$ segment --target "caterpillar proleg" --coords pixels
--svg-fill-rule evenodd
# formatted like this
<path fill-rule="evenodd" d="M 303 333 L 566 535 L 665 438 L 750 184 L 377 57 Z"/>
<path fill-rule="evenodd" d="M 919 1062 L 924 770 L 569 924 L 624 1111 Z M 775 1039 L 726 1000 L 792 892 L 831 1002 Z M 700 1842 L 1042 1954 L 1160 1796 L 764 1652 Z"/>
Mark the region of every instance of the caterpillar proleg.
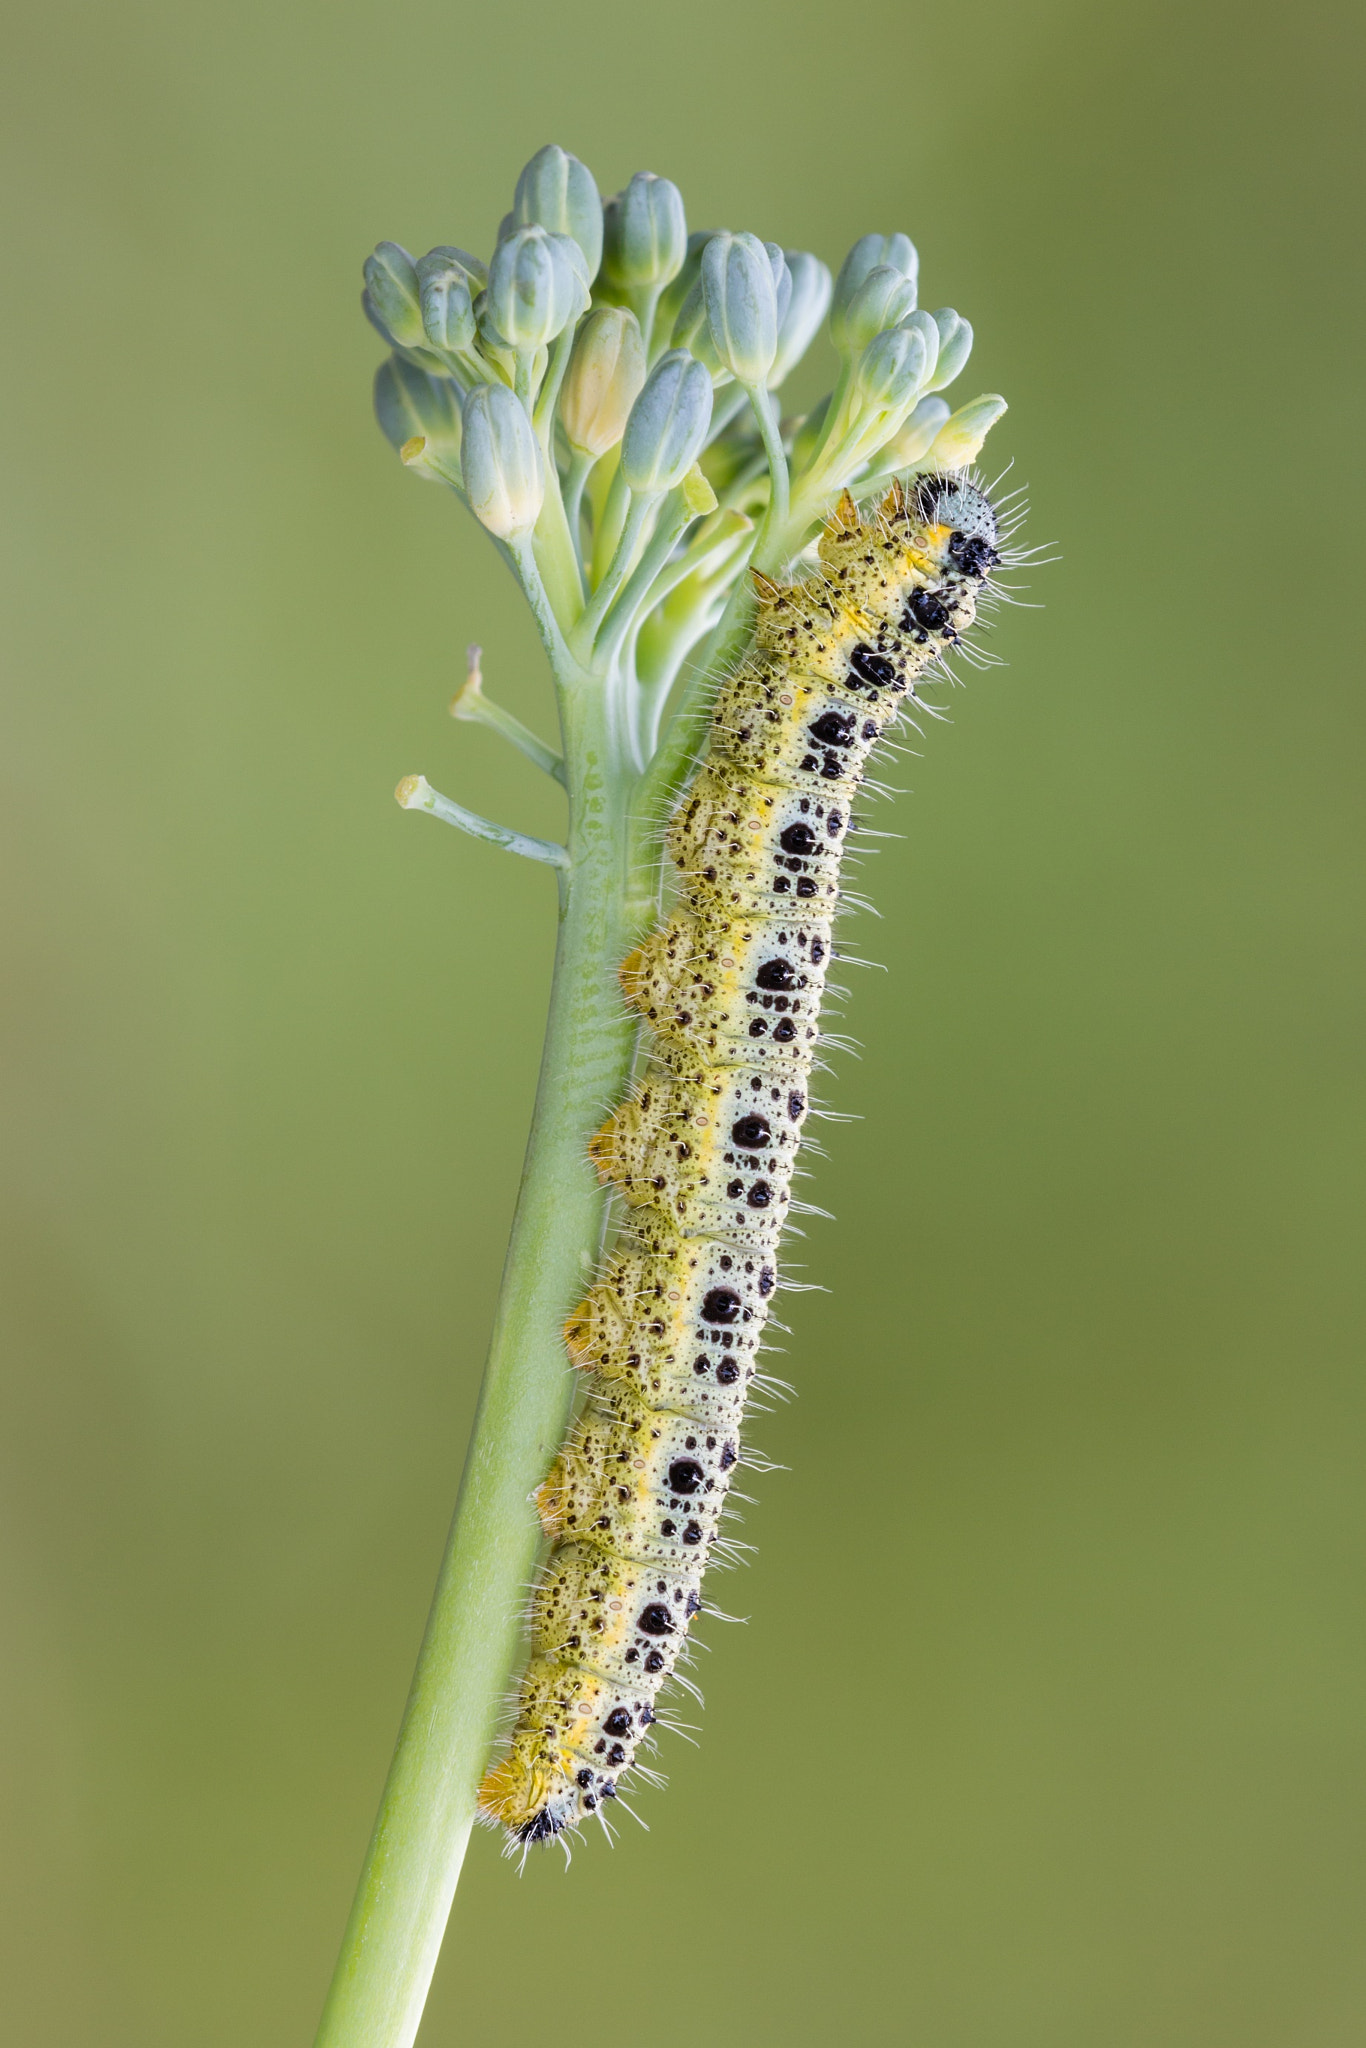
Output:
<path fill-rule="evenodd" d="M 854 804 L 870 758 L 927 673 L 962 641 L 1003 557 L 996 508 L 979 483 L 958 472 L 922 476 L 861 511 L 846 492 L 821 534 L 817 573 L 785 587 L 757 577 L 758 611 L 751 649 L 719 686 L 703 755 L 670 823 L 665 848 L 676 891 L 668 917 L 621 966 L 622 990 L 648 1026 L 649 1067 L 590 1144 L 592 1160 L 630 1208 L 630 1236 L 565 1325 L 570 1358 L 592 1378 L 590 1402 L 536 1497 L 552 1550 L 531 1604 L 531 1651 L 510 1743 L 481 1786 L 482 1813 L 507 1828 L 513 1847 L 550 1839 L 600 1812 L 634 1762 L 702 1604 L 702 1576 L 723 1535 L 727 1495 L 740 1461 L 743 1411 L 779 1277 L 778 1253 L 821 1040 L 820 1018 Z"/>

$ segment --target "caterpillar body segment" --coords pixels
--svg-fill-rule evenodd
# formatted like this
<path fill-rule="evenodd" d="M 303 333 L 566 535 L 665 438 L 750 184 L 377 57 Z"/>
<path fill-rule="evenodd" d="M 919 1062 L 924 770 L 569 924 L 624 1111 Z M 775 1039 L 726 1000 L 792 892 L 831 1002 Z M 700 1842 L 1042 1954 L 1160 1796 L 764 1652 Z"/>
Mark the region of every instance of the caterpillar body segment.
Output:
<path fill-rule="evenodd" d="M 711 1545 L 740 1449 L 735 1427 L 707 1426 L 668 1410 L 648 1407 L 625 1385 L 607 1392 L 579 1423 L 539 1493 L 548 1533 L 556 1540 L 595 1542 L 637 1562 L 687 1570 L 691 1554 Z"/>
<path fill-rule="evenodd" d="M 703 1351 L 739 1360 L 756 1350 L 778 1280 L 775 1256 L 735 1250 L 724 1241 L 685 1237 L 661 1217 L 639 1223 L 636 1244 L 612 1260 L 603 1279 L 571 1315 L 564 1333 L 572 1362 L 608 1380 L 629 1379 L 679 1395 L 687 1372 Z M 723 1371 L 717 1383 L 732 1387 L 737 1376 Z M 679 1406 L 677 1401 L 660 1401 L 650 1405 Z"/>
<path fill-rule="evenodd" d="M 592 1141 L 590 1151 L 604 1179 L 618 1187 L 632 1207 L 653 1209 L 669 1218 L 680 1235 L 728 1238 L 739 1244 L 762 1246 L 770 1237 L 765 1218 L 781 1221 L 807 1104 L 802 1074 L 796 1087 L 781 1073 L 728 1068 L 715 1070 L 722 1085 L 714 1089 L 674 1073 L 649 1080 L 619 1109 Z"/>
<path fill-rule="evenodd" d="M 864 760 L 877 735 L 863 735 L 866 746 L 832 745 L 824 736 L 833 718 L 843 724 L 852 707 L 848 692 L 806 674 L 796 674 L 769 659 L 752 658 L 742 669 L 723 680 L 716 703 L 711 736 L 712 760 L 730 765 L 745 779 L 851 801 L 862 779 Z M 864 658 L 868 667 L 884 658 L 874 653 Z M 886 688 L 895 689 L 896 670 Z M 862 710 L 862 699 L 852 700 Z"/>
<path fill-rule="evenodd" d="M 627 959 L 621 977 L 628 1001 L 641 1012 L 662 1045 L 716 1066 L 744 1065 L 784 1072 L 807 1063 L 817 1041 L 821 998 L 831 952 L 831 921 L 711 919 L 705 927 L 686 915 L 664 925 Z"/>
<path fill-rule="evenodd" d="M 536 1497 L 553 1548 L 532 1603 L 531 1654 L 509 1747 L 480 1788 L 483 1815 L 506 1826 L 514 1848 L 571 1830 L 613 1798 L 656 1718 L 654 1702 L 684 1650 L 709 1554 L 728 1546 L 721 1532 L 746 1399 L 778 1280 L 777 1253 L 805 1118 L 852 804 L 873 751 L 932 663 L 962 640 L 998 557 L 996 516 L 984 491 L 958 474 L 925 477 L 865 515 L 844 497 L 819 540 L 820 576 L 785 587 L 756 576 L 759 604 L 752 650 L 719 687 L 705 755 L 666 833 L 666 866 L 677 892 L 673 910 L 621 967 L 623 991 L 649 1027 L 650 1066 L 589 1145 L 594 1165 L 630 1206 L 626 1239 L 564 1328 L 571 1361 L 591 1376 L 592 1398 Z"/>
<path fill-rule="evenodd" d="M 703 766 L 673 823 L 667 843 L 680 889 L 705 927 L 726 913 L 746 919 L 779 914 L 800 922 L 828 924 L 838 904 L 843 835 L 849 826 L 848 806 L 820 795 L 807 795 L 765 783 L 740 781 L 719 766 Z M 837 729 L 853 743 L 856 717 L 845 713 Z"/>

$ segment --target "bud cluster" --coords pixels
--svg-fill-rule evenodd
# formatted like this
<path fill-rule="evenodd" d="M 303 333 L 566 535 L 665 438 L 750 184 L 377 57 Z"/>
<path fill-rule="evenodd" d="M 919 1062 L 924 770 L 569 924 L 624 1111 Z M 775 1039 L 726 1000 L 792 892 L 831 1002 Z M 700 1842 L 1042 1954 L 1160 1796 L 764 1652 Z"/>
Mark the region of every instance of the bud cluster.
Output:
<path fill-rule="evenodd" d="M 537 565 L 566 632 L 581 612 L 598 629 L 610 603 L 657 572 L 662 592 L 694 588 L 693 557 L 715 543 L 689 527 L 711 503 L 765 543 L 765 560 L 796 554 L 840 489 L 882 486 L 894 475 L 970 465 L 1005 402 L 984 397 L 954 411 L 940 395 L 961 374 L 972 347 L 972 328 L 955 310 L 919 308 L 917 250 L 904 233 L 866 234 L 850 248 L 836 278 L 817 256 L 727 228 L 689 231 L 682 195 L 669 179 L 640 171 L 604 202 L 586 165 L 552 144 L 525 165 L 488 262 L 450 244 L 415 257 L 396 243 L 381 243 L 365 263 L 364 309 L 392 351 L 376 376 L 375 405 L 382 429 L 413 470 L 451 485 L 528 576 Z M 837 373 L 831 394 L 802 417 L 782 419 L 775 396 L 825 328 Z M 726 558 L 732 583 L 745 563 L 733 544 Z"/>

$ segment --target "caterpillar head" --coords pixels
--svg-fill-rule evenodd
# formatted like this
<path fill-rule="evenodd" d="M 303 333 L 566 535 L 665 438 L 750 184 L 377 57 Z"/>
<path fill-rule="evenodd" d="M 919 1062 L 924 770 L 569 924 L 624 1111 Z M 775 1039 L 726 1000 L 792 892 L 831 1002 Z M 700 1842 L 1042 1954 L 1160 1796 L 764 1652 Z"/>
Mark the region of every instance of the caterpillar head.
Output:
<path fill-rule="evenodd" d="M 988 496 L 962 474 L 940 473 L 917 478 L 912 486 L 912 509 L 927 525 L 949 527 L 948 555 L 958 569 L 975 577 L 984 577 L 998 561 L 998 525 L 995 510 Z"/>

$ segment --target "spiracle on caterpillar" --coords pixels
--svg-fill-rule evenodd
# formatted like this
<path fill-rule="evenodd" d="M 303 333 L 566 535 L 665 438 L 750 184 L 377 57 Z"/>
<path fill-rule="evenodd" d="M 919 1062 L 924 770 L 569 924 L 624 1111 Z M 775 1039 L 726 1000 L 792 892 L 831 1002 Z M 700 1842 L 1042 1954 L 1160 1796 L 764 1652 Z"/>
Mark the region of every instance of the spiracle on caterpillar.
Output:
<path fill-rule="evenodd" d="M 778 1256 L 821 1038 L 820 1019 L 855 799 L 871 757 L 907 704 L 928 672 L 962 644 L 1008 553 L 1001 509 L 975 477 L 942 471 L 895 483 L 881 504 L 860 510 L 845 491 L 821 534 L 815 573 L 783 587 L 757 575 L 758 609 L 751 648 L 719 685 L 701 758 L 667 828 L 666 857 L 676 891 L 669 914 L 620 967 L 624 996 L 648 1026 L 648 1068 L 590 1143 L 591 1159 L 631 1213 L 627 1238 L 564 1327 L 569 1356 L 593 1381 L 589 1403 L 535 1497 L 551 1551 L 531 1601 L 531 1650 L 509 1742 L 480 1787 L 481 1816 L 506 1828 L 511 1852 L 570 1832 L 612 1800 L 657 1720 L 660 1689 L 678 1674 L 708 1561 L 726 1546 L 721 1524 L 742 1451 L 741 1425 L 779 1277 Z"/>

